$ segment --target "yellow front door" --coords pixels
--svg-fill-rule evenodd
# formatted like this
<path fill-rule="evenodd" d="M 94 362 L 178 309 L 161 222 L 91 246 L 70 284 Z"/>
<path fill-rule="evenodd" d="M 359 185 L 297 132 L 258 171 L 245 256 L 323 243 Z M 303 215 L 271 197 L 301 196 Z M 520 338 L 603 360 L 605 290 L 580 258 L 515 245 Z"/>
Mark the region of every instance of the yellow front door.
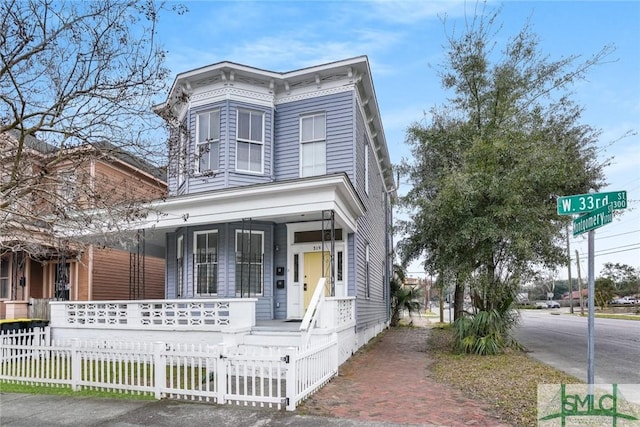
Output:
<path fill-rule="evenodd" d="M 329 280 L 329 273 L 330 257 L 329 252 L 324 252 L 324 259 L 325 267 L 323 270 L 322 261 L 322 252 L 305 252 L 304 257 L 304 311 L 308 308 L 309 304 L 319 280 L 322 277 L 327 277 Z M 329 283 L 328 281 L 325 284 L 325 296 L 329 295 L 328 289 Z"/>

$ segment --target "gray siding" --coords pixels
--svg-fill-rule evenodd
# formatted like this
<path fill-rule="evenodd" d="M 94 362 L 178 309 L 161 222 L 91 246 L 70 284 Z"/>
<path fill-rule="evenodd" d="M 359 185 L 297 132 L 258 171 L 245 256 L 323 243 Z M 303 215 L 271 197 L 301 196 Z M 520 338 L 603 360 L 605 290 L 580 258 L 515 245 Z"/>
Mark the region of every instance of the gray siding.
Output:
<path fill-rule="evenodd" d="M 272 118 L 273 110 L 270 108 L 232 101 L 229 104 L 228 124 L 229 134 L 228 139 L 229 143 L 228 156 L 229 164 L 226 170 L 228 175 L 226 185 L 226 187 L 232 187 L 241 186 L 271 181 L 272 169 L 272 148 L 273 136 Z M 236 150 L 236 130 L 237 109 L 245 109 L 249 110 L 260 111 L 264 113 L 264 139 L 263 162 L 263 174 L 236 172 L 235 168 Z"/>
<path fill-rule="evenodd" d="M 274 273 L 273 287 L 275 306 L 275 319 L 286 319 L 287 295 L 287 290 L 288 286 L 287 279 L 287 229 L 286 224 L 276 224 L 274 228 L 274 246 L 278 247 L 274 254 L 274 260 L 273 275 Z M 285 287 L 281 289 L 276 289 L 276 280 L 285 280 Z M 284 275 L 278 277 L 275 273 L 277 267 L 285 267 Z"/>
<path fill-rule="evenodd" d="M 190 194 L 236 186 L 247 185 L 271 181 L 273 173 L 272 163 L 273 147 L 273 109 L 241 102 L 229 101 L 223 101 L 195 107 L 188 112 L 186 119 L 190 137 L 187 146 L 187 177 L 184 187 L 180 189 L 180 194 Z M 262 174 L 236 172 L 235 167 L 236 143 L 236 124 L 238 108 L 264 112 L 264 149 L 263 154 L 264 169 Z M 215 176 L 205 176 L 195 173 L 196 167 L 196 115 L 201 112 L 218 108 L 220 112 L 220 129 L 219 168 Z M 168 183 L 170 195 L 178 195 L 177 176 L 171 176 Z M 177 156 L 173 155 L 170 161 L 178 161 Z"/>
<path fill-rule="evenodd" d="M 194 250 L 194 232 L 215 229 L 218 233 L 218 298 L 235 298 L 235 230 L 242 230 L 242 222 L 230 224 L 214 224 L 207 226 L 190 227 L 182 229 L 175 233 L 169 234 L 167 238 L 167 259 L 166 292 L 167 298 L 177 298 L 176 285 L 176 243 L 178 235 L 184 235 L 185 255 L 185 288 L 182 294 L 181 298 L 195 298 L 194 271 L 194 260 L 193 256 Z M 273 251 L 274 239 L 273 241 L 274 228 L 271 223 L 261 223 L 253 222 L 251 230 L 264 232 L 264 261 L 263 294 L 255 297 L 259 299 L 256 308 L 256 319 L 261 320 L 272 319 L 274 278 Z M 286 246 L 286 234 L 283 249 L 283 253 Z M 249 230 L 247 222 L 244 229 Z"/>
<path fill-rule="evenodd" d="M 354 150 L 353 143 L 354 123 L 353 118 L 355 94 L 351 91 L 292 102 L 278 105 L 275 115 L 274 137 L 275 141 L 275 180 L 295 179 L 300 176 L 300 163 L 299 134 L 300 116 L 306 114 L 324 112 L 326 116 L 327 166 L 327 173 L 345 172 L 353 180 L 353 164 Z"/>
<path fill-rule="evenodd" d="M 360 330 L 388 320 L 388 280 L 386 276 L 386 266 L 388 262 L 385 249 L 387 241 L 387 217 L 385 213 L 388 208 L 384 191 L 383 181 L 378 171 L 373 151 L 370 145 L 365 129 L 365 123 L 358 109 L 356 115 L 356 190 L 365 205 L 366 211 L 365 215 L 358 220 L 358 232 L 355 243 L 355 250 L 356 270 L 355 274 L 357 303 L 357 328 Z M 368 242 L 370 249 L 369 278 L 369 296 L 366 295 L 366 246 Z M 365 150 L 369 150 L 369 174 L 365 178 Z M 369 181 L 369 191 L 365 193 L 365 181 L 368 177 Z"/>

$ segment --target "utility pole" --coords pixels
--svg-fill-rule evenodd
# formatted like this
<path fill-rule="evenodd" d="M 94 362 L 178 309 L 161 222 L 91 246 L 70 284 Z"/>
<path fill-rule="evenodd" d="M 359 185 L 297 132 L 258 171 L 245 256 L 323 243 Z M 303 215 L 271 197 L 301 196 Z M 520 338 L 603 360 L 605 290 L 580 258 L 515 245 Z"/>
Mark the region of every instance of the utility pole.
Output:
<path fill-rule="evenodd" d="M 567 254 L 569 259 L 568 264 L 568 269 L 569 291 L 570 313 L 574 315 L 573 300 L 573 288 L 572 284 L 571 265 L 570 239 L 569 236 L 569 225 L 567 222 L 566 227 L 566 234 L 567 250 Z"/>
<path fill-rule="evenodd" d="M 580 270 L 580 263 L 579 254 L 578 250 L 575 250 L 576 255 L 576 259 L 578 276 L 579 299 L 580 307 L 580 312 L 581 316 L 584 316 L 583 293 L 582 295 L 582 284 Z"/>

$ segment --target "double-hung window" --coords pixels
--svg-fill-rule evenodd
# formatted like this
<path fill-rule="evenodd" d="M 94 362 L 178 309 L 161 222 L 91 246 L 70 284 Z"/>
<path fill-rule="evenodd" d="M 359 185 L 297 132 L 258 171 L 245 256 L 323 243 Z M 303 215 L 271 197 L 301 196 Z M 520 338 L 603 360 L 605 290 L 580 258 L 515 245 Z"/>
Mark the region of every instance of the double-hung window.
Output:
<path fill-rule="evenodd" d="M 365 143 L 364 148 L 364 185 L 365 193 L 368 194 L 369 192 L 369 149 L 368 144 Z"/>
<path fill-rule="evenodd" d="M 78 196 L 79 196 L 77 187 L 78 181 L 78 177 L 75 171 L 71 170 L 64 170 L 59 173 L 58 192 L 61 202 L 68 203 L 74 203 L 78 201 Z M 67 206 L 72 209 L 76 206 Z"/>
<path fill-rule="evenodd" d="M 319 114 L 305 115 L 300 118 L 301 172 L 301 177 L 322 175 L 326 174 L 326 117 L 324 113 Z"/>
<path fill-rule="evenodd" d="M 181 298 L 184 282 L 184 237 L 181 235 L 177 237 L 176 248 L 176 296 Z"/>
<path fill-rule="evenodd" d="M 176 159 L 178 163 L 177 168 L 177 182 L 179 188 L 185 181 L 186 171 L 187 167 L 186 162 L 186 143 L 187 137 L 183 129 L 179 129 L 178 131 L 177 148 L 177 159 Z"/>
<path fill-rule="evenodd" d="M 263 286 L 264 234 L 262 231 L 248 231 L 236 230 L 236 273 L 235 271 L 236 294 L 242 297 L 247 296 L 261 295 Z"/>
<path fill-rule="evenodd" d="M 197 169 L 199 173 L 218 170 L 219 166 L 220 123 L 220 110 L 217 109 L 205 112 L 198 113 L 196 117 L 197 123 L 197 137 L 196 141 Z"/>
<path fill-rule="evenodd" d="M 264 113 L 257 111 L 239 109 L 237 113 L 237 122 L 236 163 L 236 170 L 246 172 L 259 173 L 263 173 L 264 141 Z"/>
<path fill-rule="evenodd" d="M 218 235 L 217 231 L 203 231 L 194 233 L 194 262 L 195 292 L 198 295 L 212 295 L 217 294 L 218 262 Z"/>
<path fill-rule="evenodd" d="M 368 298 L 370 297 L 370 246 L 368 242 L 365 247 L 365 297 Z"/>
<path fill-rule="evenodd" d="M 9 267 L 10 264 L 8 255 L 4 257 L 0 256 L 0 299 L 8 299 L 11 297 L 10 292 L 10 285 L 9 280 L 10 276 Z"/>

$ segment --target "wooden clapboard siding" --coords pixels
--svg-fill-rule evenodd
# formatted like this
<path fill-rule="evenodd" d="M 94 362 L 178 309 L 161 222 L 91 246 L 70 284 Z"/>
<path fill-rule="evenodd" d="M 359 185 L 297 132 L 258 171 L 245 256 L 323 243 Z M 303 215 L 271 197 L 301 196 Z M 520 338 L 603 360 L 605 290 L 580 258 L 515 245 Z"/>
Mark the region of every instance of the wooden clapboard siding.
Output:
<path fill-rule="evenodd" d="M 276 114 L 275 133 L 275 176 L 276 180 L 294 179 L 300 177 L 300 117 L 307 114 L 326 113 L 326 140 L 327 174 L 342 172 L 346 173 L 353 182 L 355 178 L 353 172 L 354 144 L 354 121 L 353 117 L 354 105 L 354 91 L 346 91 L 340 93 L 316 97 L 287 103 L 279 104 Z"/>
<path fill-rule="evenodd" d="M 387 207 L 383 181 L 376 163 L 373 150 L 365 129 L 365 122 L 358 108 L 355 118 L 356 122 L 356 191 L 366 207 L 366 214 L 358 220 L 358 231 L 355 241 L 355 281 L 357 300 L 357 329 L 362 330 L 387 320 L 387 312 L 385 308 L 387 301 L 386 291 L 388 279 L 385 275 L 385 266 L 388 261 L 385 251 L 386 232 L 387 228 L 385 223 Z M 370 250 L 369 277 L 369 296 L 366 291 L 366 246 L 368 242 Z M 365 150 L 369 150 L 369 161 L 368 176 L 365 176 Z M 365 182 L 368 178 L 368 192 L 365 191 Z"/>
<path fill-rule="evenodd" d="M 87 250 L 82 256 L 77 264 L 76 289 L 75 293 L 71 290 L 70 298 L 76 300 L 82 301 L 91 300 L 89 287 L 91 271 L 90 257 Z M 73 264 L 71 268 L 75 268 Z"/>
<path fill-rule="evenodd" d="M 29 284 L 28 282 L 30 296 L 33 298 L 45 298 L 44 289 L 44 282 L 43 267 L 41 263 L 33 260 L 29 260 Z"/>
<path fill-rule="evenodd" d="M 96 249 L 94 252 L 92 290 L 92 300 L 106 300 L 129 299 L 129 264 L 130 256 L 128 251 L 108 249 Z M 145 274 L 144 299 L 164 299 L 164 259 L 146 256 L 145 261 Z"/>

